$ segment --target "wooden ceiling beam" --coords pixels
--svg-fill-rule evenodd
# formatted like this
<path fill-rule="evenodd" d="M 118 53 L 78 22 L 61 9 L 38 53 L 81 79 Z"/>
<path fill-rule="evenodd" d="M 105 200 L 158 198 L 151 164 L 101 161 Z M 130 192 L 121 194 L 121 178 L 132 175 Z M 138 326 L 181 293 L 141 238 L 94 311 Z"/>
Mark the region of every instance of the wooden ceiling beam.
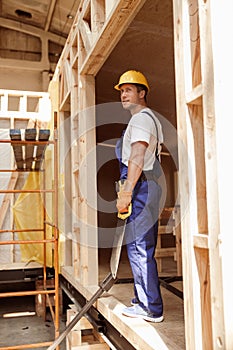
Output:
<path fill-rule="evenodd" d="M 47 17 L 46 19 L 45 28 L 44 27 L 45 32 L 48 32 L 49 30 L 53 15 L 55 7 L 56 7 L 57 0 L 51 0 L 50 3 L 50 4 Z"/>

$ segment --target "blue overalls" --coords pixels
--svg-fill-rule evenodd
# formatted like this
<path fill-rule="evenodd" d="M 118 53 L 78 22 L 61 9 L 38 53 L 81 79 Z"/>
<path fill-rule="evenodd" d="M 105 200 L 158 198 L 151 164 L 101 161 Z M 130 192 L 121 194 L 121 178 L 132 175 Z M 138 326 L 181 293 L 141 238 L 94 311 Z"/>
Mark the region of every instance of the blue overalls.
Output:
<path fill-rule="evenodd" d="M 157 264 L 154 255 L 157 242 L 158 228 L 159 203 L 161 195 L 161 187 L 153 180 L 146 181 L 142 178 L 137 183 L 134 189 L 132 197 L 132 213 L 127 220 L 125 235 L 128 257 L 131 267 L 134 279 L 134 287 L 135 297 L 139 300 L 139 305 L 157 317 L 160 317 L 163 313 L 163 305 L 158 277 Z M 116 145 L 116 155 L 118 159 L 120 167 L 120 179 L 126 179 L 127 175 L 128 167 L 122 163 L 121 159 L 122 149 L 122 143 L 123 135 Z"/>

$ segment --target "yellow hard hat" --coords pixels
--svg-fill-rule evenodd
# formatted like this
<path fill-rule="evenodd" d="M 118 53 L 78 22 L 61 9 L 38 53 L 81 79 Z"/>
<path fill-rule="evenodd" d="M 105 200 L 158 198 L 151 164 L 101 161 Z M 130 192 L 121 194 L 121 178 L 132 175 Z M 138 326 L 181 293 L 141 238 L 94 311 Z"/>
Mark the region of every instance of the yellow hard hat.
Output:
<path fill-rule="evenodd" d="M 129 70 L 122 74 L 120 77 L 118 84 L 113 87 L 117 90 L 120 90 L 120 86 L 123 84 L 129 83 L 130 84 L 137 84 L 144 85 L 148 90 L 149 92 L 149 86 L 147 80 L 144 75 L 140 72 L 135 70 Z"/>

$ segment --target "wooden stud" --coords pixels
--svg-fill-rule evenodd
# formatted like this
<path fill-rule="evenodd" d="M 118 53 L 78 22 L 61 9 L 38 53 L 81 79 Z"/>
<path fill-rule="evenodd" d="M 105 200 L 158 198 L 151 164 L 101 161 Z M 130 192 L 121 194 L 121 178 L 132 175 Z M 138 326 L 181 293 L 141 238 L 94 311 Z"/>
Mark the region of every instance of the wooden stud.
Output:
<path fill-rule="evenodd" d="M 97 222 L 97 205 L 96 201 L 97 195 L 96 172 L 96 154 L 95 149 L 96 145 L 95 136 L 95 87 L 94 76 L 80 76 L 79 105 L 80 114 L 79 115 L 79 169 L 79 209 L 80 231 L 80 242 L 81 246 L 80 255 L 80 277 L 83 285 L 92 284 L 98 284 L 98 255 Z"/>
<path fill-rule="evenodd" d="M 189 32 L 189 28 L 187 28 L 187 4 L 183 1 L 173 0 L 174 32 L 175 62 L 176 90 L 177 118 L 177 124 L 178 140 L 183 140 L 179 144 L 178 150 L 179 154 L 179 178 L 180 200 L 181 229 L 182 233 L 182 250 L 183 272 L 184 309 L 185 319 L 186 348 L 190 350 L 194 350 L 202 346 L 200 342 L 200 328 L 197 324 L 200 320 L 199 295 L 194 293 L 193 284 L 198 283 L 198 277 L 194 270 L 195 259 L 192 244 L 192 219 L 194 204 L 190 202 L 192 187 L 190 180 L 190 171 L 189 164 L 190 160 L 189 147 L 189 137 L 190 127 L 188 123 L 188 111 L 184 101 L 186 101 L 185 81 L 190 75 L 190 71 L 189 67 L 186 63 L 186 58 L 184 52 L 188 53 L 188 47 L 185 34 Z"/>
<path fill-rule="evenodd" d="M 181 229 L 180 207 L 176 206 L 173 211 L 173 217 L 175 222 L 174 225 L 173 234 L 175 235 L 176 247 L 175 259 L 177 264 L 177 276 L 182 276 L 182 246 Z"/>
<path fill-rule="evenodd" d="M 206 177 L 206 191 L 208 214 L 209 255 L 210 283 L 211 313 L 211 322 L 213 337 L 211 347 L 215 350 L 220 350 L 225 347 L 224 342 L 219 343 L 219 338 L 224 339 L 225 332 L 224 329 L 223 302 L 223 289 L 218 287 L 222 284 L 222 269 L 220 253 L 219 234 L 220 230 L 219 213 L 219 207 L 215 204 L 219 202 L 218 189 L 217 155 L 216 152 L 216 127 L 215 129 L 216 120 L 214 104 L 214 66 L 212 48 L 212 35 L 210 29 L 212 23 L 211 20 L 210 3 L 198 0 L 200 23 L 200 41 L 202 74 L 203 96 L 203 113 L 204 129 L 205 151 Z"/>
<path fill-rule="evenodd" d="M 232 89 L 233 65 L 232 67 L 233 54 L 229 48 L 229 43 L 232 31 L 229 27 L 232 27 L 232 17 L 233 5 L 232 1 L 228 0 L 223 5 L 217 2 L 213 2 L 209 3 L 211 15 L 211 42 L 213 53 L 214 73 L 212 78 L 214 85 L 215 126 L 216 130 L 217 170 L 217 182 L 219 199 L 214 204 L 219 211 L 220 224 L 220 228 L 217 242 L 215 234 L 212 243 L 217 243 L 216 252 L 221 260 L 221 267 L 223 282 L 218 282 L 218 293 L 220 289 L 223 294 L 223 305 L 219 304 L 217 299 L 214 307 L 219 309 L 219 313 L 223 313 L 224 321 L 223 319 L 224 334 L 213 332 L 214 342 L 217 342 L 224 349 L 233 349 L 233 314 L 231 311 L 233 307 L 233 282 L 231 278 L 232 256 L 232 235 L 229 226 L 232 211 L 231 200 L 233 196 L 233 188 L 231 184 L 232 174 L 232 167 L 229 166 L 229 162 L 232 158 L 232 137 L 233 121 L 230 117 L 232 108 Z M 216 320 L 213 313 L 213 320 L 215 326 L 222 320 Z M 210 255 L 210 262 L 212 265 L 212 258 Z"/>

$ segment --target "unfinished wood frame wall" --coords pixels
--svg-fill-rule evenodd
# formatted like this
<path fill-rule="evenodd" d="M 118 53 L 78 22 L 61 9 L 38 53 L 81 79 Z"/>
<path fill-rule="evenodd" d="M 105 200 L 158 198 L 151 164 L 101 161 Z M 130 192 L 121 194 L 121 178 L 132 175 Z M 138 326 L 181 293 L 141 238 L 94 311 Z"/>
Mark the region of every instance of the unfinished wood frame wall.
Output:
<path fill-rule="evenodd" d="M 180 141 L 179 156 L 180 172 L 179 183 L 180 187 L 183 259 L 184 298 L 186 343 L 187 349 L 201 349 L 205 350 L 212 349 L 226 349 L 225 344 L 223 305 L 222 274 L 222 266 L 219 235 L 220 229 L 219 216 L 216 141 L 216 126 L 214 96 L 214 73 L 212 47 L 212 42 L 210 1 L 202 0 L 173 0 L 174 14 L 174 30 L 177 114 L 178 133 Z"/>
<path fill-rule="evenodd" d="M 32 128 L 36 126 L 41 128 L 45 128 L 50 120 L 51 116 L 50 101 L 49 92 L 20 91 L 16 90 L 8 90 L 0 89 L 0 112 L 1 128 L 9 129 L 12 128 Z"/>
<path fill-rule="evenodd" d="M 66 250 L 65 264 L 70 261 L 74 271 L 74 276 L 83 285 L 98 285 L 98 264 L 97 205 L 96 165 L 95 116 L 95 76 L 129 25 L 146 0 L 131 0 L 127 1 L 121 0 L 85 0 L 81 3 L 65 46 L 54 76 L 54 80 L 59 82 L 59 108 L 61 128 L 66 115 L 70 115 L 70 154 L 72 175 L 71 176 L 71 200 L 72 222 L 70 236 L 63 227 L 67 245 L 71 236 L 72 253 Z M 64 169 L 64 178 L 69 178 L 69 169 Z"/>

